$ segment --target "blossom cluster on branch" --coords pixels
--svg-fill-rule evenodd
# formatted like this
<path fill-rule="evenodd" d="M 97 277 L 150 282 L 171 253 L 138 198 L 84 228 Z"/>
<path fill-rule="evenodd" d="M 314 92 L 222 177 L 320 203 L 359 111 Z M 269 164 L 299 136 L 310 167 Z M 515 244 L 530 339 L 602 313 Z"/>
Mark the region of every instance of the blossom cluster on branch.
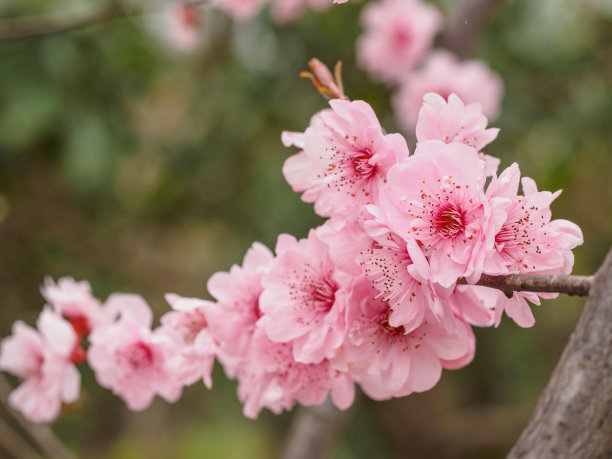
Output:
<path fill-rule="evenodd" d="M 479 103 L 466 104 L 457 96 L 425 95 L 416 126 L 417 146 L 411 155 L 401 134 L 385 134 L 371 106 L 363 101 L 332 99 L 327 108 L 314 115 L 305 132 L 283 132 L 282 143 L 302 149 L 285 161 L 283 172 L 290 186 L 327 221 L 302 239 L 280 234 L 274 252 L 256 242 L 246 254 L 242 265 L 214 274 L 206 284 L 213 301 L 168 294 L 166 298 L 172 309 L 161 318 L 161 325 L 153 329 L 153 316 L 146 302 L 138 295 L 114 294 L 103 304 L 93 297 L 89 284 L 68 278 L 46 282 L 42 292 L 48 302 L 34 330 L 20 321 L 14 324 L 13 335 L 1 341 L 0 367 L 24 380 L 8 401 L 33 421 L 50 421 L 59 414 L 62 404 L 73 402 L 79 395 L 80 377 L 75 365 L 87 361 L 100 385 L 114 391 L 133 411 L 147 408 L 156 394 L 171 402 L 178 400 L 183 387 L 201 380 L 210 388 L 213 363 L 219 360 L 228 377 L 238 379 L 238 394 L 247 417 L 255 418 L 264 407 L 277 413 L 297 403 L 308 406 L 322 403 L 328 395 L 341 410 L 352 404 L 357 383 L 367 395 L 378 400 L 429 390 L 439 381 L 443 369 L 458 369 L 471 361 L 476 348 L 472 326 L 497 326 L 504 312 L 523 328 L 535 323 L 527 299 L 535 304 L 556 294 L 516 292 L 510 297 L 498 290 L 476 285 L 482 273 L 492 275 L 520 273 L 569 274 L 573 264 L 572 249 L 583 242 L 581 230 L 572 222 L 551 218 L 550 204 L 560 194 L 538 190 L 534 181 L 521 175 L 516 163 L 497 174 L 499 160 L 482 152 L 499 132 L 490 127 Z"/>

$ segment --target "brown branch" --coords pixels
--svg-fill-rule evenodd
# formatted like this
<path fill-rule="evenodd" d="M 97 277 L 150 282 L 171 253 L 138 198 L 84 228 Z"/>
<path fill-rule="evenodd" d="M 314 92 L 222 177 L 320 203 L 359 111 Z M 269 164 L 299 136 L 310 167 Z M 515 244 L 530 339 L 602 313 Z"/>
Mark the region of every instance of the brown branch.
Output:
<path fill-rule="evenodd" d="M 442 46 L 453 52 L 463 58 L 468 57 L 472 52 L 478 40 L 495 11 L 501 4 L 503 0 L 465 0 L 451 20 L 442 38 Z"/>
<path fill-rule="evenodd" d="M 30 436 L 45 455 L 50 458 L 57 459 L 75 459 L 75 456 L 71 453 L 67 449 L 56 436 L 53 431 L 49 426 L 42 424 L 33 424 L 28 421 L 19 413 L 14 410 L 7 402 L 8 396 L 12 390 L 11 385 L 6 380 L 4 376 L 0 374 L 0 402 L 8 412 Z"/>
<path fill-rule="evenodd" d="M 290 430 L 288 439 L 285 445 L 281 458 L 286 459 L 317 459 L 325 457 L 333 443 L 334 438 L 340 429 L 347 416 L 347 411 L 341 411 L 336 408 L 328 397 L 324 403 L 318 406 L 307 408 L 301 408 L 297 414 Z"/>
<path fill-rule="evenodd" d="M 495 288 L 504 292 L 507 296 L 511 296 L 513 292 L 521 292 L 519 291 L 534 292 L 564 293 L 569 295 L 588 296 L 593 280 L 593 276 L 555 275 L 517 274 L 502 276 L 495 276 L 483 274 L 480 279 L 475 285 Z M 466 279 L 459 279 L 458 284 L 467 285 Z"/>
<path fill-rule="evenodd" d="M 9 40 L 41 37 L 70 32 L 106 23 L 116 19 L 128 16 L 144 14 L 150 10 L 138 6 L 126 5 L 115 0 L 98 9 L 71 16 L 64 13 L 55 13 L 51 15 L 41 15 L 7 19 L 0 19 L 0 40 Z M 194 0 L 189 3 L 196 5 L 204 3 L 204 0 Z"/>
<path fill-rule="evenodd" d="M 18 435 L 10 425 L 0 418 L 0 447 L 7 453 L 17 459 L 42 459 L 42 456 L 36 453 L 26 441 L 19 435 Z"/>
<path fill-rule="evenodd" d="M 508 458 L 597 458 L 612 457 L 612 249 L 595 276 L 590 294 L 579 322 L 546 388 L 542 394 L 524 431 L 510 453 Z"/>

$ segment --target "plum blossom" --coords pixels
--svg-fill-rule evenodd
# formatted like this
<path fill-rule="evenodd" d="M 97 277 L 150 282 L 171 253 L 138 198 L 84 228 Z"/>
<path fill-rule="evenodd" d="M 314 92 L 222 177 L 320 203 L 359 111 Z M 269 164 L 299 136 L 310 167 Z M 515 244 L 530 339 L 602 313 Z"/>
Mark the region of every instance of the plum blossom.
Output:
<path fill-rule="evenodd" d="M 368 282 L 361 282 L 354 288 L 349 307 L 358 309 L 341 352 L 334 361 L 334 366 L 343 371 L 349 371 L 367 394 L 371 397 L 378 400 L 408 395 L 413 392 L 422 392 L 430 389 L 438 382 L 443 367 L 457 368 L 466 364 L 472 359 L 474 351 L 474 338 L 468 325 L 458 320 L 452 332 L 447 331 L 428 315 L 419 327 L 409 332 L 402 327 L 395 327 L 390 324 L 391 309 L 387 303 L 376 297 L 376 292 Z"/>
<path fill-rule="evenodd" d="M 286 146 L 294 145 L 304 149 L 300 152 L 287 159 L 283 167 L 283 174 L 295 192 L 303 192 L 302 200 L 306 202 L 314 202 L 315 212 L 323 216 L 342 215 L 347 217 L 360 212 L 363 206 L 376 200 L 380 188 L 386 179 L 387 172 L 393 165 L 407 157 L 409 153 L 404 138 L 398 134 L 384 135 L 379 122 L 373 110 L 365 101 L 330 100 L 331 110 L 323 110 L 313 117 L 310 125 L 303 135 L 296 133 L 284 133 L 283 139 Z"/>
<path fill-rule="evenodd" d="M 259 321 L 272 341 L 282 343 L 291 342 L 295 360 L 304 363 L 320 363 L 323 359 L 332 357 L 343 341 L 347 328 L 346 308 L 347 296 L 350 289 L 351 276 L 336 270 L 329 256 L 327 245 L 318 238 L 315 231 L 311 230 L 307 239 L 297 240 L 290 235 L 282 234 L 278 237 L 276 248 L 276 258 L 269 272 L 262 280 L 263 290 L 260 299 L 260 308 L 264 315 Z"/>
<path fill-rule="evenodd" d="M 328 9 L 332 5 L 328 0 L 272 0 L 272 16 L 275 21 L 282 24 L 291 22 L 297 20 L 303 13 L 305 9 L 309 8 L 318 12 Z"/>
<path fill-rule="evenodd" d="M 457 95 L 453 93 L 449 95 L 447 100 L 435 93 L 427 93 L 423 98 L 423 104 L 420 110 L 416 127 L 416 134 L 418 142 L 430 140 L 441 140 L 446 143 L 457 142 L 471 146 L 479 152 L 486 165 L 486 172 L 489 177 L 496 172 L 500 162 L 498 158 L 482 153 L 483 148 L 497 138 L 499 128 L 487 128 L 487 118 L 483 114 L 480 104 L 476 103 L 465 105 Z"/>
<path fill-rule="evenodd" d="M 59 415 L 62 404 L 77 401 L 80 391 L 80 375 L 72 361 L 72 356 L 77 343 L 77 335 L 69 323 L 64 320 L 50 309 L 45 307 L 37 321 L 38 331 L 18 320 L 12 327 L 13 334 L 2 341 L 0 352 L 0 368 L 17 376 L 22 380 L 21 385 L 10 394 L 8 401 L 12 407 L 22 412 L 26 418 L 33 422 L 50 422 Z"/>
<path fill-rule="evenodd" d="M 102 307 L 100 301 L 93 296 L 90 284 L 86 281 L 77 282 L 73 278 L 67 277 L 60 278 L 55 284 L 49 276 L 45 281 L 44 287 L 41 290 L 42 295 L 52 306 L 55 312 L 69 320 L 79 337 L 85 336 L 98 326 L 108 322 L 113 319 Z"/>
<path fill-rule="evenodd" d="M 198 46 L 202 37 L 202 14 L 198 5 L 185 1 L 170 2 L 166 8 L 164 13 L 166 37 L 169 44 L 175 50 L 181 52 L 190 52 Z"/>
<path fill-rule="evenodd" d="M 485 116 L 491 119 L 497 118 L 499 114 L 501 101 L 503 94 L 503 83 L 499 76 L 490 69 L 483 61 L 475 60 L 459 61 L 451 52 L 439 50 L 431 53 L 423 67 L 412 72 L 404 81 L 398 93 L 396 93 L 393 100 L 396 116 L 399 124 L 408 131 L 413 130 L 417 123 L 419 111 L 425 94 L 432 92 L 436 93 L 445 99 L 452 93 L 456 94 L 465 104 L 479 103 Z"/>
<path fill-rule="evenodd" d="M 379 2 L 368 4 L 363 10 L 361 16 L 361 22 L 365 30 L 364 34 L 357 40 L 357 58 L 360 65 L 378 79 L 391 84 L 401 83 L 409 74 L 418 62 L 430 48 L 435 35 L 441 27 L 442 16 L 435 7 L 420 0 L 384 0 Z"/>
<path fill-rule="evenodd" d="M 161 319 L 161 326 L 158 332 L 164 334 L 174 340 L 177 348 L 169 362 L 172 372 L 181 384 L 190 385 L 201 379 L 209 390 L 212 386 L 211 375 L 217 348 L 209 329 L 204 310 L 206 301 L 195 298 L 187 298 L 172 294 L 167 294 L 166 299 L 173 309 L 165 314 Z"/>
<path fill-rule="evenodd" d="M 96 329 L 90 336 L 91 345 L 88 352 L 88 361 L 96 376 L 98 383 L 102 386 L 110 389 L 117 395 L 123 399 L 131 410 L 138 411 L 147 409 L 156 394 L 171 402 L 177 401 L 181 393 L 181 385 L 175 376 L 170 365 L 171 358 L 177 350 L 173 340 L 164 333 L 151 331 L 152 313 L 148 305 L 139 295 L 121 294 L 112 294 L 104 306 L 119 313 L 119 321 Z"/>
<path fill-rule="evenodd" d="M 209 324 L 209 329 L 218 347 L 218 357 L 229 377 L 235 377 L 238 371 L 245 363 L 250 346 L 256 323 L 262 315 L 260 307 L 260 297 L 263 290 L 262 281 L 263 276 L 267 274 L 274 259 L 272 252 L 262 244 L 256 242 L 248 250 L 241 266 L 236 265 L 232 266 L 229 272 L 218 272 L 212 275 L 208 281 L 207 286 L 209 293 L 215 298 L 216 302 L 206 302 L 203 308 L 207 320 Z"/>
<path fill-rule="evenodd" d="M 406 240 L 414 239 L 417 243 L 408 245 L 408 253 L 413 260 L 426 256 L 430 270 L 420 270 L 423 275 L 445 288 L 453 287 L 459 277 L 478 276 L 488 219 L 489 209 L 483 188 L 485 182 L 484 165 L 473 148 L 460 143 L 446 144 L 440 141 L 427 141 L 419 144 L 414 155 L 391 169 L 384 189 L 385 199 L 381 201 L 380 208 L 391 230 Z"/>
<path fill-rule="evenodd" d="M 354 385 L 349 373 L 334 370 L 328 360 L 315 363 L 301 363 L 294 360 L 290 343 L 277 343 L 270 340 L 262 328 L 257 328 L 254 334 L 249 357 L 243 370 L 239 375 L 238 396 L 244 404 L 244 415 L 250 418 L 256 418 L 264 406 L 277 414 L 284 410 L 290 410 L 296 402 L 306 406 L 319 405 L 330 394 L 333 402 L 339 409 L 346 409 L 352 404 L 354 397 Z"/>

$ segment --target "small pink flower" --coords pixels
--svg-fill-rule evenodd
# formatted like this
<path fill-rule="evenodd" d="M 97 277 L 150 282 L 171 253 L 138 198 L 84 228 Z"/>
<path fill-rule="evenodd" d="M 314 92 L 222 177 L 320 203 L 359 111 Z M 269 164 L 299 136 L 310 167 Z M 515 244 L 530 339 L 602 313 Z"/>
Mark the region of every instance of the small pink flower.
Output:
<path fill-rule="evenodd" d="M 77 335 L 70 325 L 49 309 L 44 309 L 37 322 L 38 332 L 20 321 L 13 324 L 13 335 L 2 341 L 0 353 L 0 368 L 13 374 L 23 380 L 22 384 L 11 393 L 8 400 L 11 406 L 20 411 L 32 422 L 50 422 L 58 416 L 63 402 L 70 403 L 77 400 L 80 390 L 80 374 L 71 361 L 72 355 L 77 343 Z"/>
<path fill-rule="evenodd" d="M 194 298 L 186 298 L 173 294 L 167 294 L 166 299 L 174 310 L 166 313 L 161 319 L 162 326 L 158 329 L 158 333 L 164 334 L 173 340 L 177 349 L 170 361 L 169 365 L 174 375 L 182 385 L 190 385 L 201 379 L 209 390 L 212 386 L 211 375 L 217 348 L 209 330 L 204 310 L 206 301 Z"/>
<path fill-rule="evenodd" d="M 499 128 L 487 128 L 487 118 L 483 115 L 480 104 L 476 103 L 466 105 L 454 94 L 450 94 L 447 100 L 435 93 L 427 93 L 423 98 L 423 105 L 420 110 L 416 130 L 416 134 L 418 142 L 430 140 L 440 140 L 446 143 L 456 142 L 463 143 L 477 150 L 485 161 L 487 175 L 493 175 L 497 170 L 500 159 L 481 153 L 485 146 L 492 142 L 498 136 Z"/>
<path fill-rule="evenodd" d="M 240 22 L 251 20 L 262 8 L 265 3 L 265 0 L 214 0 L 214 5 L 227 13 L 230 17 L 236 21 L 242 21 Z"/>
<path fill-rule="evenodd" d="M 374 399 L 383 399 L 402 396 L 431 389 L 438 382 L 443 367 L 457 368 L 468 363 L 471 359 L 474 351 L 473 336 L 469 327 L 461 321 L 456 320 L 452 332 L 441 326 L 428 314 L 420 326 L 409 333 L 402 327 L 395 327 L 390 324 L 391 309 L 387 303 L 376 297 L 377 293 L 367 281 L 358 283 L 351 296 L 350 307 L 357 309 L 356 318 L 352 324 L 347 339 L 343 345 L 342 351 L 334 361 L 334 365 L 341 370 L 349 371 L 367 394 Z"/>
<path fill-rule="evenodd" d="M 491 119 L 498 117 L 503 91 L 503 84 L 499 76 L 490 69 L 483 61 L 471 60 L 460 62 L 454 55 L 447 51 L 437 51 L 432 53 L 422 68 L 415 71 L 406 78 L 400 90 L 394 97 L 394 106 L 396 115 L 401 126 L 410 131 L 416 126 L 421 105 L 425 94 L 433 92 L 446 99 L 454 92 L 464 103 L 469 104 L 477 102 L 481 105 L 483 114 Z"/>
<path fill-rule="evenodd" d="M 177 51 L 182 52 L 190 52 L 198 46 L 202 37 L 202 14 L 197 5 L 189 2 L 181 2 L 180 1 L 170 3 L 165 10 L 165 24 L 167 40 L 172 47 Z"/>
<path fill-rule="evenodd" d="M 162 333 L 151 331 L 152 313 L 146 302 L 138 295 L 114 294 L 106 301 L 106 307 L 119 313 L 120 317 L 116 323 L 97 328 L 90 336 L 91 345 L 88 352 L 88 362 L 94 371 L 99 384 L 110 389 L 117 395 L 123 399 L 131 410 L 137 411 L 146 409 L 150 404 L 157 393 L 170 402 L 177 401 L 181 393 L 181 385 L 174 375 L 169 363 L 176 351 L 176 346 L 171 338 Z"/>
<path fill-rule="evenodd" d="M 378 79 L 391 84 L 401 83 L 409 74 L 417 63 L 431 47 L 435 35 L 440 28 L 442 21 L 441 15 L 435 7 L 420 0 L 385 0 L 368 4 L 362 11 L 361 22 L 366 32 L 357 40 L 357 58 L 360 65 Z"/>
<path fill-rule="evenodd" d="M 234 265 L 229 272 L 218 272 L 212 275 L 207 284 L 208 291 L 216 299 L 216 303 L 207 302 L 203 309 L 209 324 L 209 330 L 218 346 L 218 357 L 229 377 L 234 377 L 243 365 L 249 350 L 256 323 L 262 314 L 260 307 L 260 297 L 263 290 L 262 283 L 263 276 L 267 274 L 274 259 L 272 252 L 266 247 L 259 243 L 254 243 L 245 255 L 242 266 Z"/>
<path fill-rule="evenodd" d="M 302 201 L 315 203 L 315 210 L 319 215 L 326 216 L 338 215 L 353 216 L 361 212 L 363 205 L 373 202 L 377 199 L 379 189 L 385 181 L 387 172 L 394 164 L 409 156 L 405 140 L 398 134 L 384 135 L 379 122 L 372 108 L 366 102 L 339 100 L 330 100 L 331 110 L 323 110 L 314 116 L 309 127 L 302 136 L 296 133 L 284 133 L 283 138 L 285 143 L 294 144 L 301 147 L 303 151 L 287 159 L 283 167 L 283 174 L 295 192 L 303 192 Z"/>
<path fill-rule="evenodd" d="M 315 231 L 311 230 L 307 239 L 297 241 L 294 237 L 284 234 L 280 235 L 276 247 L 276 258 L 268 274 L 262 281 L 264 289 L 260 299 L 260 307 L 264 315 L 260 321 L 272 341 L 282 343 L 292 342 L 294 360 L 304 363 L 317 363 L 334 355 L 344 338 L 346 331 L 346 304 L 351 276 L 336 270 L 328 254 L 328 246 L 318 238 Z"/>
<path fill-rule="evenodd" d="M 277 414 L 284 410 L 290 410 L 296 402 L 306 406 L 319 405 L 331 393 L 332 400 L 338 408 L 345 409 L 352 404 L 354 397 L 354 385 L 352 379 L 347 373 L 333 370 L 328 360 L 310 364 L 295 362 L 290 343 L 277 343 L 270 341 L 263 329 L 259 328 L 254 333 L 247 364 L 240 373 L 238 393 L 240 399 L 244 404 L 244 415 L 250 418 L 256 418 L 263 407 L 267 408 Z"/>
<path fill-rule="evenodd" d="M 489 207 L 483 191 L 485 180 L 484 165 L 473 148 L 459 143 L 444 144 L 440 141 L 426 141 L 419 144 L 414 155 L 391 169 L 380 206 L 383 217 L 392 231 L 406 241 L 413 239 L 417 242 L 406 247 L 412 260 L 419 259 L 424 255 L 429 262 L 429 269 L 420 269 L 420 274 L 446 288 L 451 288 L 460 276 L 479 276 L 481 248 L 485 241 L 485 231 L 488 223 Z"/>
<path fill-rule="evenodd" d="M 63 277 L 58 280 L 56 285 L 51 278 L 45 278 L 45 284 L 41 291 L 46 300 L 50 303 L 56 312 L 70 321 L 78 336 L 85 336 L 98 326 L 108 322 L 113 319 L 104 310 L 101 306 L 100 301 L 93 296 L 90 284 L 86 281 L 76 282 L 73 278 L 67 277 Z"/>
<path fill-rule="evenodd" d="M 272 16 L 275 21 L 282 24 L 294 21 L 301 17 L 305 9 L 309 8 L 319 12 L 326 10 L 332 5 L 328 0 L 272 0 Z"/>

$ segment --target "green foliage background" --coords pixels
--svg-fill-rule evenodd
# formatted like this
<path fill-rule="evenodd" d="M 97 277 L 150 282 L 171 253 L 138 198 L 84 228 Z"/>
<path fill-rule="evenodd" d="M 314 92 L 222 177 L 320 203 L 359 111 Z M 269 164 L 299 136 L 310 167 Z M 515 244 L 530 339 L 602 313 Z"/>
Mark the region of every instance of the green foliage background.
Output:
<path fill-rule="evenodd" d="M 304 130 L 311 115 L 326 104 L 298 74 L 313 55 L 330 64 L 342 58 L 348 95 L 371 102 L 388 131 L 395 131 L 388 90 L 371 82 L 355 65 L 354 42 L 360 31 L 358 16 L 365 3 L 353 0 L 322 14 L 309 13 L 296 23 L 281 27 L 273 25 L 266 10 L 250 23 L 236 24 L 210 9 L 205 19 L 206 38 L 201 48 L 189 55 L 171 54 L 139 18 L 122 19 L 86 30 L 41 39 L 0 42 L 0 336 L 9 335 L 11 322 L 20 318 L 33 325 L 43 301 L 37 290 L 45 275 L 90 280 L 98 297 L 117 291 L 142 293 L 159 315 L 167 309 L 162 294 L 171 291 L 187 296 L 206 296 L 205 283 L 210 274 L 240 262 L 245 251 L 255 239 L 273 247 L 277 235 L 284 231 L 300 237 L 322 221 L 292 192 L 280 173 L 283 161 L 292 152 L 280 144 L 281 130 Z M 501 118 L 493 124 L 502 130 L 487 152 L 502 158 L 502 168 L 517 160 L 523 174 L 534 178 L 542 189 L 565 191 L 553 206 L 554 217 L 574 220 L 584 230 L 585 245 L 576 250 L 575 273 L 593 274 L 612 244 L 612 0 L 507 0 L 489 25 L 475 53 L 502 75 L 507 89 Z M 502 458 L 518 435 L 547 380 L 579 316 L 584 300 L 564 297 L 537 307 L 535 328 L 522 330 L 506 319 L 498 329 L 478 330 L 475 362 L 462 370 L 446 373 L 433 391 L 383 403 L 359 399 L 332 455 L 339 458 L 404 457 Z M 263 413 L 256 422 L 243 418 L 233 383 L 216 367 L 212 392 L 199 384 L 186 390 L 180 403 L 171 406 L 158 399 L 145 413 L 129 413 L 121 401 L 95 384 L 92 373 L 84 372 L 83 396 L 76 407 L 69 407 L 55 426 L 58 434 L 81 457 L 146 458 L 264 458 L 277 456 L 293 415 Z M 9 1 L 0 4 L 0 17 L 99 6 L 94 0 Z M 436 2 L 444 11 L 451 12 L 458 2 Z"/>

